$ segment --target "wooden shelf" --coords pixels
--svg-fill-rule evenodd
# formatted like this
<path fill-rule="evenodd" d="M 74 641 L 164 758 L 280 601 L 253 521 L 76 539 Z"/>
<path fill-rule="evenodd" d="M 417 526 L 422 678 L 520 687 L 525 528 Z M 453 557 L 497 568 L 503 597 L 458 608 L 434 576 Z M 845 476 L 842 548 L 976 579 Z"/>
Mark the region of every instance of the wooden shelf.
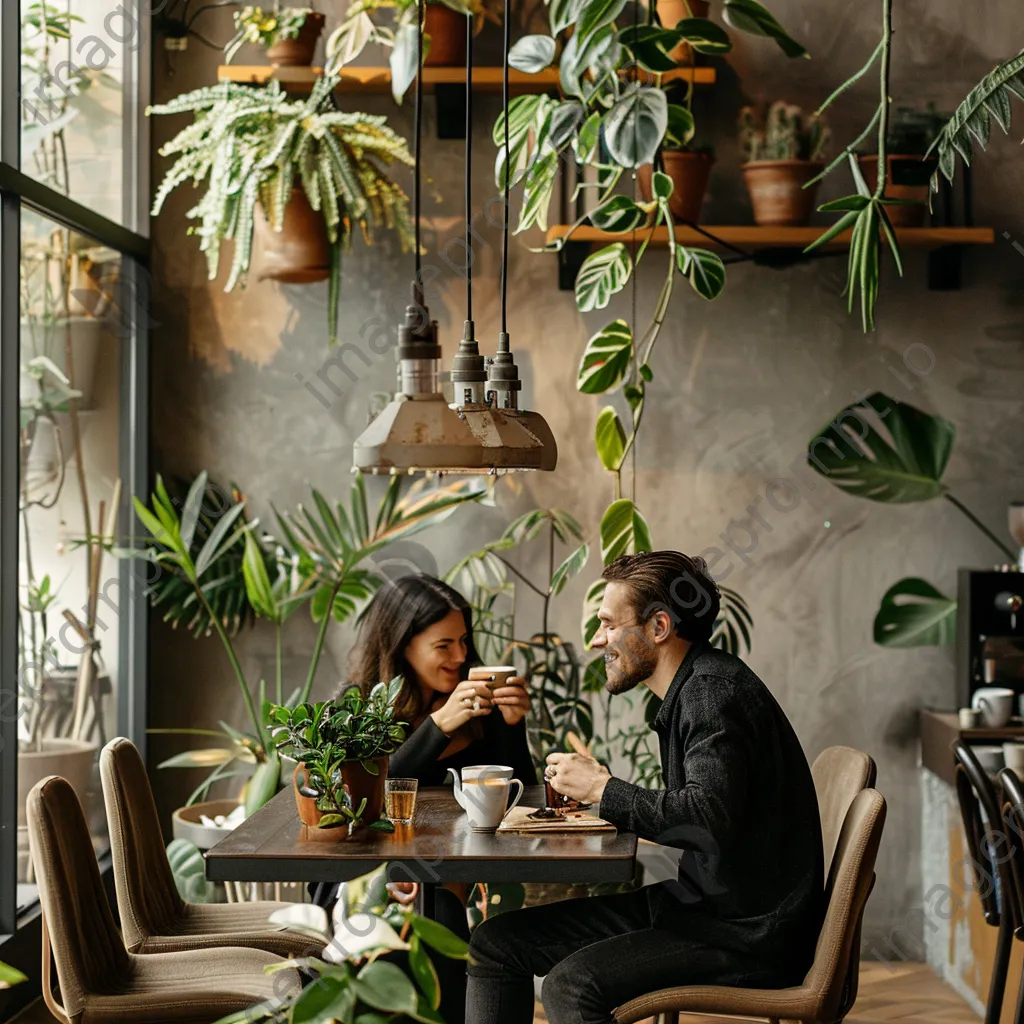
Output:
<path fill-rule="evenodd" d="M 741 249 L 804 248 L 820 236 L 826 228 L 822 226 L 781 227 L 751 226 L 705 226 L 706 230 L 722 240 Z M 955 245 L 988 245 L 994 243 L 994 229 L 982 227 L 940 227 L 896 228 L 897 238 L 901 246 L 931 248 Z M 604 244 L 631 240 L 631 234 L 613 234 L 584 224 L 573 233 L 570 241 L 589 244 Z M 686 227 L 675 227 L 675 242 L 688 246 L 715 248 L 716 244 L 696 230 Z M 652 246 L 668 246 L 667 227 L 654 228 Z M 562 238 L 568 229 L 566 225 L 554 225 L 547 230 L 548 244 Z M 851 232 L 845 232 L 827 245 L 828 249 L 839 249 L 849 245 Z M 641 241 L 652 231 L 641 229 L 636 232 L 637 241 Z"/>
<path fill-rule="evenodd" d="M 243 65 L 221 65 L 218 70 L 218 80 L 247 84 L 264 84 L 273 78 L 296 92 L 308 90 L 323 73 L 323 68 Z M 341 70 L 339 92 L 391 93 L 391 73 L 389 67 L 367 67 L 349 66 Z M 512 69 L 509 74 L 510 92 L 516 94 L 539 93 L 557 90 L 559 78 L 556 67 L 537 74 L 528 74 Z M 424 72 L 424 89 L 429 92 L 437 85 L 462 85 L 465 81 L 465 69 L 461 67 L 425 67 Z M 502 67 L 478 67 L 473 70 L 474 91 L 500 94 L 502 86 Z M 663 75 L 663 82 L 691 81 L 701 86 L 715 83 L 715 69 L 706 67 L 676 69 Z"/>

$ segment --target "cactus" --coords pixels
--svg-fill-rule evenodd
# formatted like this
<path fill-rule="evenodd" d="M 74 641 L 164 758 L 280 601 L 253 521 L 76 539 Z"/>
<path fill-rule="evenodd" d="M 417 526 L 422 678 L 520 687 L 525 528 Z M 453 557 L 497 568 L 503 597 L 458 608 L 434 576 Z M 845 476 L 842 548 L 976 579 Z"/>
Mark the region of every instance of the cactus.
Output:
<path fill-rule="evenodd" d="M 807 115 L 797 106 L 778 101 L 768 108 L 761 128 L 753 107 L 741 108 L 738 121 L 740 145 L 746 162 L 783 160 L 820 160 L 832 135 L 824 118 L 813 114 Z"/>

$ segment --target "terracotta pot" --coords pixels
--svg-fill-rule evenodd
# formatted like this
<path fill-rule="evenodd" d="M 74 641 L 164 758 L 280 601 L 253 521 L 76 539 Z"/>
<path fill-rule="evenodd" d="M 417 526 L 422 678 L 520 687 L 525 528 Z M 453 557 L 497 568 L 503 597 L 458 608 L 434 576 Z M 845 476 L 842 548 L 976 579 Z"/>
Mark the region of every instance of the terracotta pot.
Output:
<path fill-rule="evenodd" d="M 886 194 L 888 198 L 913 200 L 921 205 L 885 207 L 892 225 L 906 227 L 919 227 L 923 225 L 927 209 L 929 190 L 927 179 L 934 164 L 926 164 L 919 155 L 887 154 L 887 173 Z M 862 174 L 869 189 L 873 192 L 877 183 L 878 155 L 859 155 L 858 160 Z M 923 184 L 893 184 L 894 166 L 903 163 L 903 169 L 897 166 L 895 177 L 902 180 L 904 176 L 900 171 L 909 170 L 912 176 L 918 168 L 925 180 Z M 912 162 L 919 167 L 911 170 L 907 162 Z"/>
<path fill-rule="evenodd" d="M 674 28 L 679 21 L 689 17 L 707 18 L 709 13 L 709 0 L 688 0 L 688 7 L 684 0 L 657 0 L 656 8 L 659 19 L 663 28 Z M 669 52 L 669 57 L 679 64 L 694 64 L 694 55 L 692 49 L 687 42 L 681 42 Z"/>
<path fill-rule="evenodd" d="M 330 246 L 323 214 L 313 210 L 303 190 L 295 187 L 286 206 L 281 232 L 274 231 L 266 219 L 261 206 L 257 205 L 254 227 L 254 266 L 259 280 L 271 279 L 287 283 L 311 283 L 327 279 L 330 274 Z"/>
<path fill-rule="evenodd" d="M 309 773 L 304 762 L 299 762 L 295 767 L 293 774 L 293 786 L 299 819 L 304 826 L 315 829 L 324 813 L 316 807 L 316 797 L 302 795 L 299 789 L 309 785 Z M 300 782 L 300 773 L 303 777 Z"/>
<path fill-rule="evenodd" d="M 777 160 L 773 161 L 752 161 L 742 166 L 753 207 L 755 223 L 762 226 L 798 226 L 807 224 L 814 210 L 818 183 L 806 189 L 802 186 L 824 168 L 823 163 L 800 160 Z"/>
<path fill-rule="evenodd" d="M 366 798 L 366 806 L 360 818 L 360 825 L 370 825 L 380 819 L 384 805 L 384 790 L 389 760 L 388 756 L 372 759 L 378 768 L 378 773 L 374 775 L 368 772 L 359 761 L 348 762 L 342 765 L 342 775 L 346 789 L 350 796 L 353 810 L 358 810 L 362 800 Z"/>
<path fill-rule="evenodd" d="M 440 3 L 431 3 L 427 2 L 424 19 L 425 34 L 430 38 L 429 52 L 424 60 L 424 66 L 464 66 L 466 58 L 466 16 Z"/>
<path fill-rule="evenodd" d="M 714 159 L 710 154 L 685 152 L 667 151 L 662 153 L 664 171 L 673 181 L 673 191 L 669 204 L 673 217 L 678 221 L 699 222 L 701 209 Z M 648 202 L 651 197 L 651 185 L 652 169 L 650 164 L 638 168 L 638 179 L 642 196 Z"/>
<path fill-rule="evenodd" d="M 281 40 L 266 49 L 267 59 L 273 64 L 280 66 L 312 66 L 316 46 L 325 24 L 325 15 L 317 13 L 310 13 L 296 37 Z"/>

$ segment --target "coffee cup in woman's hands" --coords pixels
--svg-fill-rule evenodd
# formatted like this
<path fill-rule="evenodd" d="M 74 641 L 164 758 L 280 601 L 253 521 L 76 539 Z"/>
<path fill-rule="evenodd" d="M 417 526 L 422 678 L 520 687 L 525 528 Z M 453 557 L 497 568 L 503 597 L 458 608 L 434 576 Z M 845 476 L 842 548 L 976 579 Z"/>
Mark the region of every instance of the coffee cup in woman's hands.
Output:
<path fill-rule="evenodd" d="M 498 707 L 506 723 L 511 726 L 518 724 L 529 713 L 531 706 L 526 679 L 515 676 L 506 679 L 503 684 L 492 689 L 491 695 L 494 705 Z"/>
<path fill-rule="evenodd" d="M 492 694 L 487 685 L 479 681 L 465 680 L 460 682 L 442 706 L 431 713 L 431 717 L 444 734 L 450 736 L 470 719 L 490 714 L 492 709 Z"/>

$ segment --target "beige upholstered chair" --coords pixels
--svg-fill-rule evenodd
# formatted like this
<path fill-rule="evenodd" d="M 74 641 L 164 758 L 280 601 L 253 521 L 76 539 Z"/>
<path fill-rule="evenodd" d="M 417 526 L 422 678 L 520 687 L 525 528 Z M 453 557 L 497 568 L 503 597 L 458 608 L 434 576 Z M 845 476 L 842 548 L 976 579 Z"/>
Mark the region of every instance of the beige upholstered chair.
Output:
<path fill-rule="evenodd" d="M 826 888 L 828 904 L 813 963 L 802 985 L 783 989 L 749 989 L 709 985 L 668 988 L 639 997 L 617 1007 L 613 1013 L 618 1024 L 634 1024 L 656 1014 L 665 1014 L 694 1013 L 768 1020 L 774 1024 L 793 1021 L 802 1024 L 834 1024 L 843 1020 L 856 999 L 861 924 L 864 908 L 874 880 L 874 866 L 885 818 L 885 800 L 875 789 L 864 789 L 854 797 L 841 829 Z"/>
<path fill-rule="evenodd" d="M 810 767 L 819 806 L 824 853 L 824 871 L 827 878 L 840 832 L 849 808 L 855 797 L 862 789 L 875 787 L 877 773 L 875 763 L 867 753 L 850 747 L 842 746 L 833 746 L 822 751 Z"/>
<path fill-rule="evenodd" d="M 177 890 L 165 850 L 154 799 L 143 761 L 136 747 L 126 738 L 115 738 L 101 752 L 100 768 L 108 821 L 117 899 L 125 944 L 130 952 L 148 953 L 230 946 L 246 946 L 264 950 L 286 957 L 318 954 L 315 940 L 299 933 L 276 930 L 267 921 L 272 912 L 289 904 L 270 901 L 204 905 L 183 902 Z"/>
<path fill-rule="evenodd" d="M 230 948 L 140 956 L 128 953 L 117 930 L 103 886 L 85 818 L 77 797 L 68 781 L 52 775 L 36 784 L 26 799 L 30 846 L 43 910 L 43 993 L 47 1006 L 58 1019 L 72 1024 L 203 1024 L 298 988 L 300 982 L 296 971 L 283 969 L 267 976 L 263 968 L 283 962 L 278 956 L 252 948 Z M 50 974 L 51 942 L 64 1006 L 55 1002 Z"/>

